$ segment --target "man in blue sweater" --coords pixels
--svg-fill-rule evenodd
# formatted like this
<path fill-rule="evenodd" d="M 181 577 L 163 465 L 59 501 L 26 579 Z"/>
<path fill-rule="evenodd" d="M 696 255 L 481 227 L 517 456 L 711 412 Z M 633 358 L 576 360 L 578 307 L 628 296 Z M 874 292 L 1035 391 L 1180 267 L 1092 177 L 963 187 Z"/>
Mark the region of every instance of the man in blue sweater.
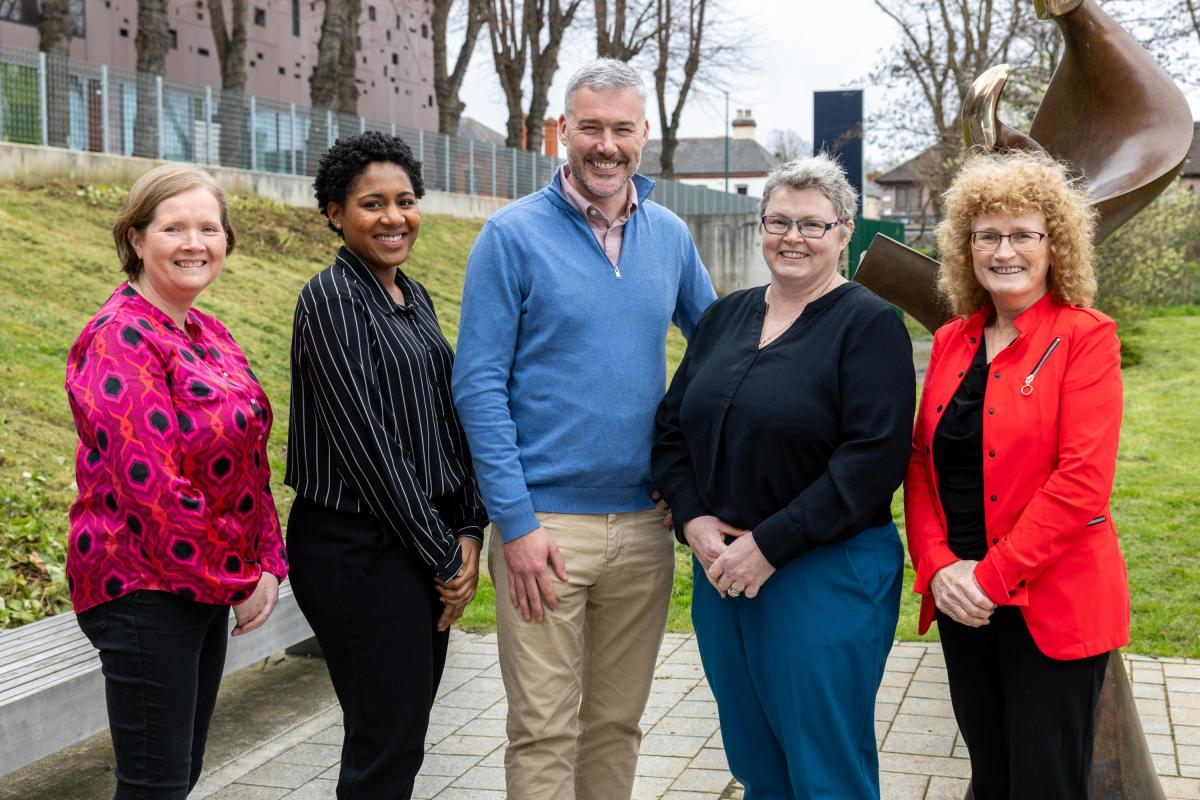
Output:
<path fill-rule="evenodd" d="M 506 771 L 509 800 L 619 800 L 630 797 L 641 736 L 639 727 L 667 617 L 673 574 L 673 539 L 655 506 L 650 466 L 654 411 L 665 389 L 665 337 L 672 321 L 689 336 L 715 293 L 683 221 L 649 198 L 654 182 L 635 174 L 648 133 L 645 87 L 639 75 L 623 62 L 601 59 L 582 68 L 569 82 L 558 132 L 568 160 L 547 187 L 506 207 L 487 222 L 468 259 L 453 385 L 454 398 L 469 440 L 483 498 L 500 536 L 492 535 L 488 562 L 495 587 L 500 660 L 508 701 Z"/>

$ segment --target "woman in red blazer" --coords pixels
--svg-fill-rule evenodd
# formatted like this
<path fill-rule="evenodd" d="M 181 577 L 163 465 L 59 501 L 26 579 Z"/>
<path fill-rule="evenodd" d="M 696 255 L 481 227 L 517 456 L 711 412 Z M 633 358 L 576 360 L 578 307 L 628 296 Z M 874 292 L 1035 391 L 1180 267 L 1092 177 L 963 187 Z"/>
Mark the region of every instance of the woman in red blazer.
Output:
<path fill-rule="evenodd" d="M 921 600 L 920 633 L 938 620 L 956 717 L 970 752 L 975 800 L 1022 798 L 1085 800 L 1092 753 L 1093 713 L 1110 652 L 1129 642 L 1129 599 L 1126 570 L 1109 509 L 1122 410 L 1119 346 L 1114 321 L 1089 306 L 1097 289 L 1092 267 L 1093 212 L 1062 166 L 1043 156 L 1012 153 L 972 157 L 945 194 L 944 219 L 936 232 L 943 259 L 939 285 L 957 316 L 936 332 L 916 422 L 912 457 L 904 485 L 907 537 Z"/>

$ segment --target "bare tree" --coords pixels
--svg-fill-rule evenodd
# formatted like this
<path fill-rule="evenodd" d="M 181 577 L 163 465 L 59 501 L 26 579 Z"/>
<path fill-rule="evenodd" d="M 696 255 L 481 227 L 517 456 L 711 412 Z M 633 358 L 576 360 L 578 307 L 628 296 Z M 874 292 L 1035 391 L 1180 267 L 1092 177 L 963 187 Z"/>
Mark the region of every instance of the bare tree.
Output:
<path fill-rule="evenodd" d="M 528 25 L 527 16 L 532 13 L 532 5 L 510 0 L 487 0 L 484 10 L 497 75 L 504 93 L 508 110 L 508 118 L 506 128 L 506 145 L 511 148 L 522 149 L 523 141 L 523 85 L 528 59 L 529 40 L 527 35 Z"/>
<path fill-rule="evenodd" d="M 528 112 L 525 118 L 525 148 L 536 153 L 542 149 L 544 134 L 544 121 L 548 105 L 548 93 L 558 66 L 558 57 L 564 35 L 572 23 L 582 0 L 571 0 L 564 4 L 558 0 L 526 0 L 526 6 L 534 8 L 534 13 L 528 16 L 527 34 L 528 38 L 531 80 L 530 100 Z"/>
<path fill-rule="evenodd" d="M 38 29 L 40 51 L 46 53 L 47 141 L 51 146 L 66 147 L 69 130 L 69 91 L 68 60 L 70 40 L 73 30 L 73 26 L 70 14 L 70 0 L 43 0 Z"/>
<path fill-rule="evenodd" d="M 462 43 L 459 48 L 453 69 L 449 69 L 448 39 L 449 31 L 448 18 L 456 0 L 433 0 L 431 17 L 433 38 L 434 72 L 435 95 L 438 103 L 439 133 L 456 135 L 465 106 L 459 97 L 460 89 L 472 56 L 480 29 L 484 21 L 485 0 L 467 0 L 465 30 Z"/>
<path fill-rule="evenodd" d="M 325 0 L 324 11 L 316 63 L 309 81 L 312 113 L 307 146 L 307 173 L 314 174 L 320 158 L 328 148 L 330 131 L 326 119 L 327 112 L 339 109 L 345 89 L 339 85 L 345 82 L 343 75 L 347 60 L 353 65 L 358 22 L 358 0 Z M 343 52 L 348 46 L 351 51 L 348 58 Z M 349 79 L 353 82 L 353 71 Z"/>
<path fill-rule="evenodd" d="M 812 155 L 812 144 L 806 140 L 797 132 L 791 129 L 772 129 L 767 138 L 767 147 L 775 157 L 784 162 Z"/>
<path fill-rule="evenodd" d="M 346 23 L 341 31 L 343 39 L 339 54 L 338 66 L 337 97 L 334 107 L 340 113 L 354 115 L 358 114 L 358 97 L 357 62 L 361 46 L 359 31 L 361 8 L 361 0 L 345 0 L 344 16 Z"/>
<path fill-rule="evenodd" d="M 167 10 L 168 0 L 138 0 L 137 29 L 135 40 L 137 79 L 137 108 L 134 129 L 133 155 L 154 158 L 159 157 L 159 143 L 160 139 L 156 77 L 165 74 L 165 59 L 170 43 Z"/>
<path fill-rule="evenodd" d="M 890 89 L 890 101 L 885 112 L 873 119 L 873 128 L 897 147 L 928 146 L 935 154 L 922 160 L 925 187 L 934 199 L 934 210 L 940 209 L 940 197 L 963 151 L 960 117 L 961 103 L 974 79 L 991 66 L 1006 62 L 1018 67 L 1011 91 L 1005 91 L 1006 109 L 1036 108 L 1036 101 L 1050 74 L 1034 68 L 1034 52 L 1041 52 L 1042 63 L 1057 56 L 1051 36 L 1031 42 L 1032 10 L 1022 0 L 979 0 L 973 4 L 956 0 L 876 0 L 876 5 L 899 26 L 902 40 L 895 52 L 885 56 L 873 71 L 872 79 Z"/>
<path fill-rule="evenodd" d="M 1169 74 L 1178 81 L 1195 85 L 1200 84 L 1200 0 L 1110 0 L 1104 4 L 1105 10 L 1113 16 L 1157 58 Z"/>
<path fill-rule="evenodd" d="M 593 12 L 596 34 L 596 57 L 611 58 L 627 62 L 637 57 L 655 37 L 655 0 L 612 0 L 593 0 Z"/>
<path fill-rule="evenodd" d="M 248 8 L 245 0 L 231 0 L 231 12 L 228 29 L 225 17 L 225 5 L 223 0 L 208 0 L 210 23 L 220 66 L 222 89 L 218 113 L 220 128 L 220 163 L 226 166 L 239 167 L 245 166 L 244 154 L 246 121 L 243 109 L 243 95 L 246 83 L 245 53 L 247 41 L 247 18 Z"/>

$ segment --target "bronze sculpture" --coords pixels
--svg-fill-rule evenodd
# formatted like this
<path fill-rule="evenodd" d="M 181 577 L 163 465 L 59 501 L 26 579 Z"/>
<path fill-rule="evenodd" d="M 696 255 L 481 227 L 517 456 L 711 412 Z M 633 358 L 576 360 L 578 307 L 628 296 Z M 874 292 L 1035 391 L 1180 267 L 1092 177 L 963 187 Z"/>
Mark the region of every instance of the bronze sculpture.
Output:
<path fill-rule="evenodd" d="M 1098 215 L 1097 240 L 1102 239 L 1146 206 L 1176 178 L 1187 156 L 1194 130 L 1189 107 L 1181 91 L 1145 50 L 1092 0 L 1033 0 L 1038 18 L 1055 20 L 1064 36 L 1064 52 L 1027 135 L 999 121 L 997 110 L 1008 72 L 1007 64 L 993 67 L 977 78 L 961 107 L 966 146 L 987 151 L 998 149 L 1039 149 L 1071 165 L 1081 174 Z M 1121 657 L 1111 658 L 1096 711 L 1095 750 L 1088 795 L 1095 800 L 1163 800 L 1164 794 L 1146 743 Z M 856 279 L 921 322 L 932 332 L 951 317 L 936 289 L 938 262 L 888 237 L 877 235 L 858 268 Z M 969 787 L 965 800 L 974 798 Z"/>

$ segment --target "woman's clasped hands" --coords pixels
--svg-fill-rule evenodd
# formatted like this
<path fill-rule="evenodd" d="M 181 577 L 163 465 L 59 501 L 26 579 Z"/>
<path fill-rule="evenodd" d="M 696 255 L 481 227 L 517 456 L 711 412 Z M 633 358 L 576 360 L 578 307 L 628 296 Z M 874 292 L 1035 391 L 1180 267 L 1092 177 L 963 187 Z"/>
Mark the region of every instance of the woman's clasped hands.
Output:
<path fill-rule="evenodd" d="M 712 515 L 694 518 L 683 525 L 684 537 L 702 566 L 710 583 L 724 597 L 743 595 L 748 598 L 755 598 L 763 583 L 776 571 L 762 553 L 749 530 L 736 528 Z M 729 536 L 734 541 L 726 543 Z"/>
<path fill-rule="evenodd" d="M 974 569 L 978 562 L 974 560 L 960 560 L 943 568 L 936 573 L 930 582 L 930 586 L 937 608 L 957 622 L 970 627 L 980 627 L 986 625 L 997 605 L 983 592 L 974 575 Z"/>
<path fill-rule="evenodd" d="M 463 566 L 457 575 L 449 581 L 435 580 L 436 587 L 444 607 L 443 613 L 437 622 L 437 631 L 444 631 L 460 617 L 474 598 L 478 581 L 481 544 L 477 539 L 467 536 L 459 536 Z"/>

